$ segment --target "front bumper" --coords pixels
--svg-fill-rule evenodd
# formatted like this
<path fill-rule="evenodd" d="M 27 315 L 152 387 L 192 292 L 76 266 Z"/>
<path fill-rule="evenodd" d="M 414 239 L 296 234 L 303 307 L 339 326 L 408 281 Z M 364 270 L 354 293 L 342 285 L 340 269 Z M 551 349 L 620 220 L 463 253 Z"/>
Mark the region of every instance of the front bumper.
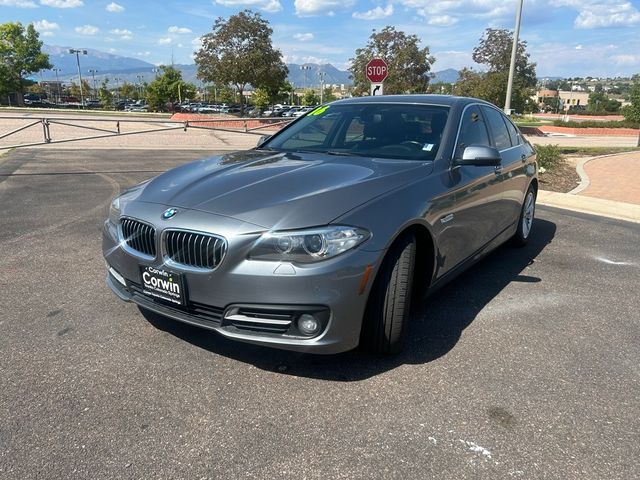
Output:
<path fill-rule="evenodd" d="M 144 308 L 179 321 L 215 331 L 231 339 L 272 347 L 303 352 L 330 354 L 351 350 L 358 345 L 363 316 L 371 284 L 382 252 L 372 252 L 356 249 L 338 257 L 315 264 L 300 266 L 284 263 L 248 260 L 245 255 L 255 238 L 239 235 L 240 240 L 229 239 L 229 250 L 226 258 L 216 270 L 204 273 L 167 266 L 158 258 L 151 260 L 139 258 L 119 245 L 117 228 L 107 220 L 103 233 L 103 253 L 109 268 L 116 272 L 107 274 L 107 284 L 121 300 L 133 302 Z M 277 333 L 261 330 L 240 329 L 226 318 L 231 310 L 237 311 L 238 305 L 278 311 L 300 312 L 307 311 L 318 312 L 324 318 L 322 331 L 312 338 L 286 333 Z M 187 307 L 178 307 L 156 301 L 141 292 L 140 264 L 173 270 L 182 274 L 186 283 L 189 301 Z M 228 232 L 241 230 L 240 225 L 229 225 L 236 220 L 195 211 L 201 224 L 215 225 Z M 363 283 L 363 275 L 370 264 L 374 268 L 367 282 Z M 181 227 L 174 221 L 172 228 Z M 158 206 L 159 211 L 166 207 Z"/>

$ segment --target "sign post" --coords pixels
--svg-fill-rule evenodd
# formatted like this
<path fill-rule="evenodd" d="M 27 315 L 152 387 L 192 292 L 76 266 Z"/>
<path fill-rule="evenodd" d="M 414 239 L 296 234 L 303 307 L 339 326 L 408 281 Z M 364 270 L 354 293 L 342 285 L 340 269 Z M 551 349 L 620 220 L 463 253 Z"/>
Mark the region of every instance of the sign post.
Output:
<path fill-rule="evenodd" d="M 367 63 L 365 71 L 366 76 L 371 83 L 370 95 L 373 96 L 383 95 L 383 83 L 388 75 L 388 67 L 385 61 L 380 58 L 374 58 Z"/>

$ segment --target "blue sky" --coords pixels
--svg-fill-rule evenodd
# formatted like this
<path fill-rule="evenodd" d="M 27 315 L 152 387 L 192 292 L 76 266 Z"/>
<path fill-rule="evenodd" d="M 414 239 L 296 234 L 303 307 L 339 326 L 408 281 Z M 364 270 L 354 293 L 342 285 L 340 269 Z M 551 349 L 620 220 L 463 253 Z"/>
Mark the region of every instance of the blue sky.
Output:
<path fill-rule="evenodd" d="M 372 30 L 391 25 L 408 33 L 415 33 L 437 58 L 434 71 L 474 65 L 470 55 L 486 27 L 513 28 L 517 0 L 201 0 L 156 2 L 144 0 L 0 0 L 0 22 L 10 21 L 33 22 L 46 44 L 97 49 L 116 54 L 140 58 L 151 63 L 169 63 L 173 52 L 176 63 L 192 63 L 193 50 L 198 48 L 199 36 L 210 31 L 214 19 L 219 16 L 227 17 L 245 8 L 260 11 L 274 28 L 274 45 L 282 51 L 286 62 L 329 62 L 342 69 L 346 69 L 355 49 L 365 44 Z M 521 37 L 528 41 L 532 59 L 538 63 L 538 76 L 626 76 L 640 72 L 640 0 L 525 0 Z"/>

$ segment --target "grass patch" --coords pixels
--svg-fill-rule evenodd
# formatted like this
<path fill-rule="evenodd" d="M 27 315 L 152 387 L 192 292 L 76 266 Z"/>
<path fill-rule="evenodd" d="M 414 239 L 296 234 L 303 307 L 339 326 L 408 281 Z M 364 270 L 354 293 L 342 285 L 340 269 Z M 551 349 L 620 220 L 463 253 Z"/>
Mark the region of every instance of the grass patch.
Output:
<path fill-rule="evenodd" d="M 559 146 L 557 145 L 536 145 L 535 148 L 537 156 L 537 161 L 539 166 L 547 170 L 551 171 L 558 167 L 563 160 L 563 156 Z"/>
<path fill-rule="evenodd" d="M 579 147 L 563 146 L 559 148 L 562 155 L 575 155 L 594 156 L 629 152 L 640 151 L 640 147 Z"/>

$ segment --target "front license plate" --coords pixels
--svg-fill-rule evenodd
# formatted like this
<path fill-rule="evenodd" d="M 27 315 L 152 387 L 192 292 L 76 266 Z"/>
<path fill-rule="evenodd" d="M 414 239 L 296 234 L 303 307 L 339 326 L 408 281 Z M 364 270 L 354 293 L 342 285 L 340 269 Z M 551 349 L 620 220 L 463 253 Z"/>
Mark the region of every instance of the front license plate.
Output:
<path fill-rule="evenodd" d="M 183 276 L 181 274 L 149 266 L 140 266 L 143 294 L 178 305 L 185 305 L 186 299 Z"/>

